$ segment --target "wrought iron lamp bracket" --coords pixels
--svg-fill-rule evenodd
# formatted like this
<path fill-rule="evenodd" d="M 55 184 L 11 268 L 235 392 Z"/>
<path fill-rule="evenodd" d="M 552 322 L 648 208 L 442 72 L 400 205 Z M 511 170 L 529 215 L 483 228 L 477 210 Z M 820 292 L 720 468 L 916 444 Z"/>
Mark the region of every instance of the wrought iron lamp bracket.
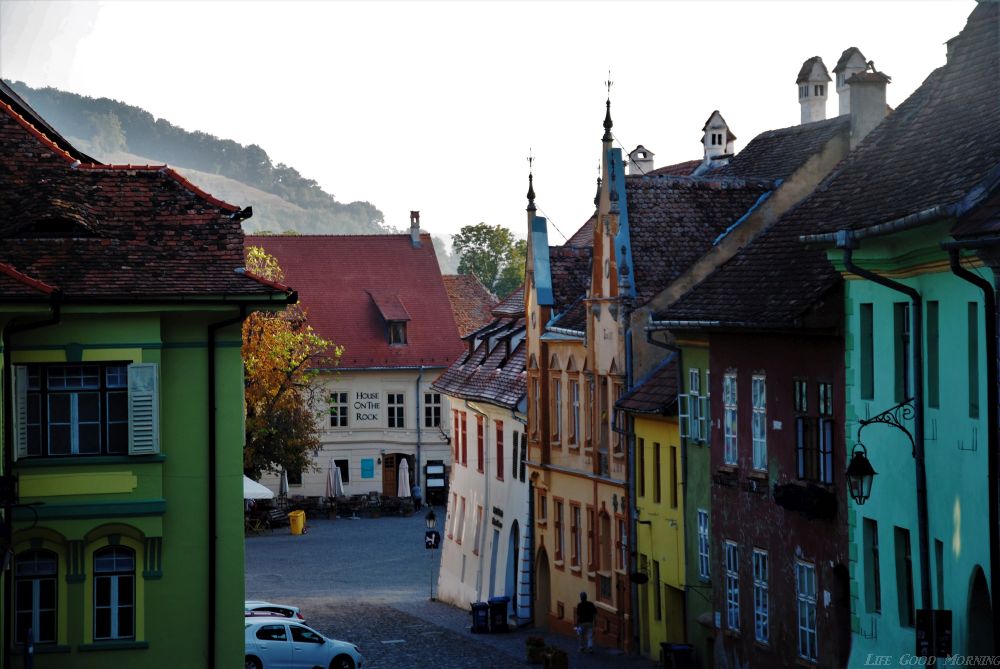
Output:
<path fill-rule="evenodd" d="M 915 456 L 915 440 L 909 429 L 905 426 L 904 421 L 913 420 L 915 411 L 914 398 L 908 398 L 902 402 L 872 417 L 859 421 L 859 425 L 857 437 L 857 442 L 862 445 L 861 434 L 864 428 L 870 425 L 879 423 L 888 425 L 897 428 L 905 434 L 911 443 L 911 455 Z"/>

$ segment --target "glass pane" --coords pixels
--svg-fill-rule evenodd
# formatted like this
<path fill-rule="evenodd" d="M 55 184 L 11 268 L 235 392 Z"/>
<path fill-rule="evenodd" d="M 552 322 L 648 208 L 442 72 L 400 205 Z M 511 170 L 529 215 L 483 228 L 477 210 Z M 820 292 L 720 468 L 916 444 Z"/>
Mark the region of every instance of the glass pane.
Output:
<path fill-rule="evenodd" d="M 118 388 L 127 386 L 127 365 L 117 365 L 115 366 L 110 366 L 106 368 L 106 383 L 109 388 Z"/>
<path fill-rule="evenodd" d="M 95 592 L 95 605 L 99 607 L 106 606 L 110 606 L 111 602 L 111 582 L 110 577 L 97 577 L 94 582 Z"/>
<path fill-rule="evenodd" d="M 262 627 L 257 631 L 256 635 L 258 639 L 266 641 L 288 641 L 284 625 L 267 625 Z"/>
<path fill-rule="evenodd" d="M 71 419 L 71 395 L 64 393 L 49 394 L 48 410 L 50 423 L 69 423 Z"/>
<path fill-rule="evenodd" d="M 85 454 L 95 454 L 100 452 L 100 424 L 80 424 L 78 431 L 78 452 Z"/>
<path fill-rule="evenodd" d="M 322 644 L 323 640 L 320 635 L 308 628 L 292 625 L 290 629 L 293 642 L 304 642 L 309 643 Z"/>
<path fill-rule="evenodd" d="M 107 416 L 108 420 L 113 422 L 120 421 L 128 421 L 128 405 L 126 392 L 113 392 L 107 394 Z"/>
<path fill-rule="evenodd" d="M 108 452 L 111 454 L 125 454 L 128 450 L 128 425 L 120 423 L 108 425 Z"/>
<path fill-rule="evenodd" d="M 39 629 L 35 632 L 36 642 L 56 642 L 56 612 L 53 610 L 41 612 L 39 616 Z"/>
<path fill-rule="evenodd" d="M 32 624 L 33 615 L 30 609 L 26 611 L 18 611 L 16 614 L 16 637 L 15 641 L 19 642 L 23 642 L 28 629 L 31 628 Z"/>
<path fill-rule="evenodd" d="M 110 608 L 100 607 L 95 609 L 95 638 L 100 639 L 106 639 L 111 637 L 111 612 Z"/>
<path fill-rule="evenodd" d="M 33 606 L 33 580 L 19 580 L 16 585 L 15 604 L 17 610 L 31 610 Z"/>
<path fill-rule="evenodd" d="M 39 605 L 41 609 L 50 609 L 55 607 L 55 596 L 56 594 L 55 579 L 49 578 L 39 579 Z"/>
<path fill-rule="evenodd" d="M 118 602 L 120 606 L 131 606 L 134 602 L 134 577 L 130 576 L 118 576 Z"/>
<path fill-rule="evenodd" d="M 77 413 L 79 422 L 100 422 L 100 402 L 99 393 L 77 393 Z"/>
<path fill-rule="evenodd" d="M 118 608 L 118 638 L 130 638 L 134 636 L 133 609 L 131 606 Z"/>
<path fill-rule="evenodd" d="M 49 446 L 48 450 L 50 455 L 69 455 L 71 448 L 71 444 L 70 429 L 68 425 L 49 425 Z"/>

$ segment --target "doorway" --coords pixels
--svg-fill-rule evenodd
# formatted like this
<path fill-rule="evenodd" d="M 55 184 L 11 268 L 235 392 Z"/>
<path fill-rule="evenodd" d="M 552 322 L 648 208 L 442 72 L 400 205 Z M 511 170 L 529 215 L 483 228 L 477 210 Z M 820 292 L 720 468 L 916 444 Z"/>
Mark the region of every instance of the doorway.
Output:
<path fill-rule="evenodd" d="M 534 613 L 535 619 L 534 623 L 537 628 L 544 630 L 548 629 L 550 605 L 550 579 L 549 564 L 546 550 L 543 548 L 539 550 L 536 562 L 536 586 Z"/>
<path fill-rule="evenodd" d="M 399 490 L 399 472 L 401 464 L 404 460 L 407 462 L 409 481 L 405 496 L 410 496 L 410 490 L 414 483 L 414 457 L 403 453 L 391 453 L 382 455 L 382 496 L 397 497 Z"/>
<path fill-rule="evenodd" d="M 514 521 L 510 529 L 507 556 L 506 576 L 505 581 L 504 594 L 511 598 L 511 613 L 516 619 L 518 616 L 519 594 L 518 590 L 519 574 L 518 566 L 520 562 L 520 552 L 519 529 L 517 521 Z"/>
<path fill-rule="evenodd" d="M 992 615 L 989 589 L 983 569 L 977 565 L 974 569 L 971 580 L 967 616 L 968 625 L 967 642 L 965 654 L 970 656 L 987 655 L 992 655 L 995 651 L 992 628 Z"/>

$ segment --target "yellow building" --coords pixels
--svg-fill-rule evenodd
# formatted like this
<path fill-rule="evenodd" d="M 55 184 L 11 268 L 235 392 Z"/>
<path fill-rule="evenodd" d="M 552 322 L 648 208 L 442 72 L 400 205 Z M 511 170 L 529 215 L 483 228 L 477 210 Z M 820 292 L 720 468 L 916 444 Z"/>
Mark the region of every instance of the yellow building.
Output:
<path fill-rule="evenodd" d="M 635 440 L 635 500 L 637 515 L 636 543 L 638 572 L 649 580 L 638 586 L 637 622 L 640 653 L 654 658 L 659 657 L 661 643 L 686 643 L 685 606 L 684 488 L 681 444 L 678 420 L 678 356 L 672 353 L 617 402 L 617 408 L 631 414 Z"/>

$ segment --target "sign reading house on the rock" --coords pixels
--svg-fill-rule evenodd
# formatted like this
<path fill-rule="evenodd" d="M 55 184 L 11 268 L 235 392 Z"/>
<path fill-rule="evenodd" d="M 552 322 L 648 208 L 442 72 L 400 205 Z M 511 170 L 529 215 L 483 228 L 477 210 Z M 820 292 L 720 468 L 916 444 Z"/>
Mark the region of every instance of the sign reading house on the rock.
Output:
<path fill-rule="evenodd" d="M 356 424 L 379 423 L 381 416 L 381 408 L 378 392 L 367 392 L 357 391 L 355 395 L 353 407 L 355 415 L 354 420 Z"/>

